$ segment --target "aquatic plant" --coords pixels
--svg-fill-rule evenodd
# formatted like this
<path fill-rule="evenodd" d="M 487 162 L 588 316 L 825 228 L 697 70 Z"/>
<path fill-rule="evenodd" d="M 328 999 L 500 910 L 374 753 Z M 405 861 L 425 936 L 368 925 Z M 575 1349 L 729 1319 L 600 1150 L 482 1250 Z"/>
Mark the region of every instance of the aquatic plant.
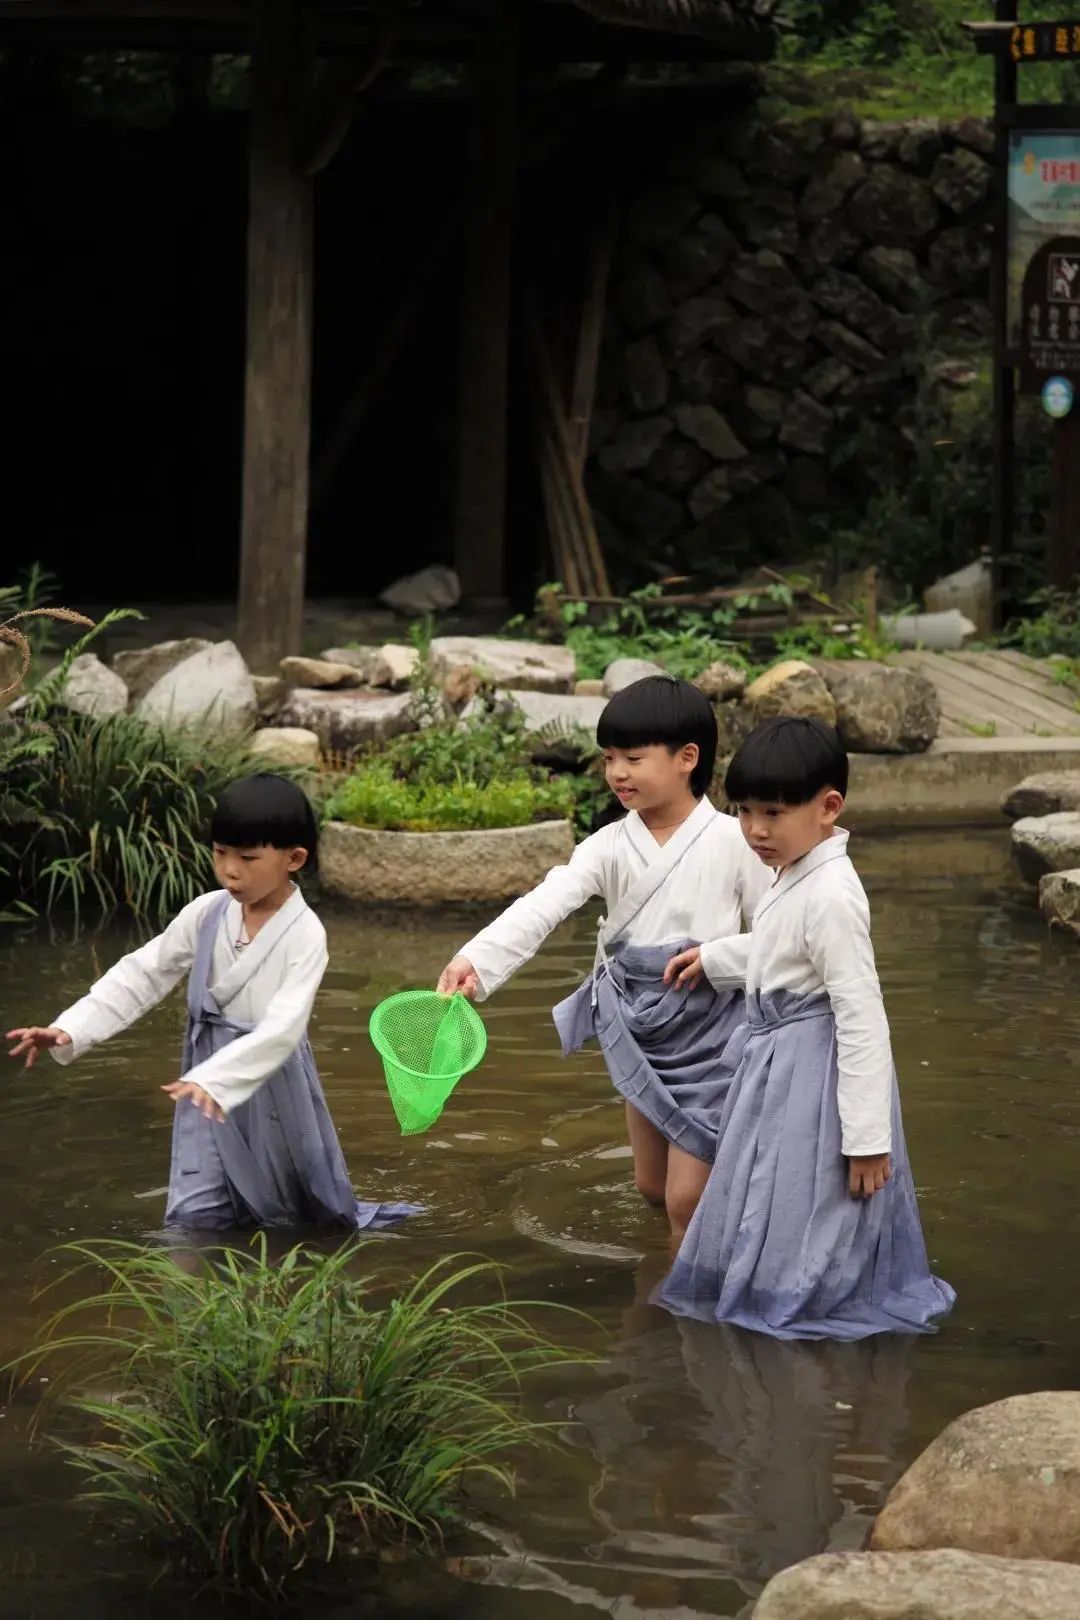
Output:
<path fill-rule="evenodd" d="M 517 1392 L 526 1374 L 587 1355 L 555 1344 L 535 1327 L 533 1311 L 563 1309 L 512 1305 L 500 1292 L 492 1303 L 468 1303 L 478 1288 L 498 1280 L 494 1266 L 449 1256 L 385 1305 L 370 1302 L 370 1278 L 361 1284 L 350 1273 L 364 1245 L 354 1241 L 328 1255 L 295 1248 L 275 1263 L 261 1234 L 248 1252 L 228 1250 L 190 1272 L 161 1249 L 110 1241 L 66 1248 L 77 1269 L 104 1268 L 103 1287 L 56 1312 L 20 1369 L 27 1378 L 50 1366 L 54 1396 L 98 1429 L 90 1443 L 63 1445 L 69 1460 L 84 1474 L 86 1493 L 117 1519 L 141 1529 L 172 1567 L 219 1587 L 278 1597 L 345 1552 L 374 1554 L 384 1544 L 437 1539 L 453 1521 L 469 1481 L 482 1478 L 511 1490 L 510 1453 L 548 1438 L 546 1427 L 521 1415 Z M 117 1394 L 104 1399 L 84 1392 L 105 1363 Z"/>

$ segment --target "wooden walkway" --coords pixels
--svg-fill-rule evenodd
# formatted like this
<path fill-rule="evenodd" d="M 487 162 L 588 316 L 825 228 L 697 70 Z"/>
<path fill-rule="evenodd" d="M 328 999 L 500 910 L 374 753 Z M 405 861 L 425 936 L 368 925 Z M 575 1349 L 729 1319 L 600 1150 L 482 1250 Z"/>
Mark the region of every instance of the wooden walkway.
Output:
<path fill-rule="evenodd" d="M 1080 736 L 1080 704 L 1076 687 L 1057 678 L 1055 664 L 1035 660 L 1015 651 L 997 651 L 938 654 L 914 651 L 896 654 L 891 662 L 917 671 L 933 682 L 941 703 L 941 738 L 981 736 L 1003 738 Z"/>

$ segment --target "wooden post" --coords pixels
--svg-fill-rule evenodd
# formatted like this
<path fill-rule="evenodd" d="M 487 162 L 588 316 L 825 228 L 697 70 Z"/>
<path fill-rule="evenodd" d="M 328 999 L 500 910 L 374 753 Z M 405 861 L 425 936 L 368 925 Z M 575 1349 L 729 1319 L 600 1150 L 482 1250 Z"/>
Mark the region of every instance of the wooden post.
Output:
<path fill-rule="evenodd" d="M 302 169 L 298 141 L 303 106 L 311 81 L 311 51 L 298 0 L 257 0 L 253 10 L 252 87 L 249 144 L 248 309 L 238 641 L 253 670 L 270 673 L 282 657 L 302 650 L 308 503 L 312 321 L 312 180 Z"/>
<path fill-rule="evenodd" d="M 1051 504 L 1047 551 L 1047 582 L 1053 589 L 1074 592 L 1080 580 L 1080 407 L 1075 407 L 1071 414 L 1053 424 L 1053 460 Z"/>
<path fill-rule="evenodd" d="M 512 221 L 516 163 L 518 32 L 513 0 L 496 0 L 490 28 L 478 45 L 472 73 L 473 94 L 466 222 L 466 241 L 458 369 L 458 477 L 455 534 L 455 560 L 464 596 L 472 600 L 503 599 L 506 586 L 506 484 L 509 329 L 511 298 Z"/>

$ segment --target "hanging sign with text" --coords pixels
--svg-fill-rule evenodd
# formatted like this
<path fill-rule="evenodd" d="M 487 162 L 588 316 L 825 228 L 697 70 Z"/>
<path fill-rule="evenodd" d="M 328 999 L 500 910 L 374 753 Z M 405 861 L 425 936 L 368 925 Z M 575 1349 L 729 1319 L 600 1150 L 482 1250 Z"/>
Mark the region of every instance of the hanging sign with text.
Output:
<path fill-rule="evenodd" d="M 1041 247 L 1031 260 L 1024 278 L 1022 297 L 1022 329 L 1020 349 L 1021 388 L 1026 392 L 1041 393 L 1049 378 L 1063 379 L 1075 385 L 1080 384 L 1080 235 L 1059 237 Z"/>
<path fill-rule="evenodd" d="M 1036 253 L 1058 237 L 1080 237 L 1080 132 L 1038 132 L 1014 131 L 1010 138 L 1008 170 L 1008 348 L 1015 352 L 1021 347 L 1021 298 L 1027 272 Z"/>

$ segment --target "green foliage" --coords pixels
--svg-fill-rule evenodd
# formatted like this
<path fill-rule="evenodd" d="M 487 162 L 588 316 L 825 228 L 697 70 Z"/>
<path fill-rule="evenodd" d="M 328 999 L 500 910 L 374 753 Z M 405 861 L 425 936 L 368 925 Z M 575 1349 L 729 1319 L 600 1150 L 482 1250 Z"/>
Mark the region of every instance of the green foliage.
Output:
<path fill-rule="evenodd" d="M 962 27 L 963 22 L 993 20 L 991 0 L 816 0 L 785 0 L 783 11 L 791 27 L 769 80 L 775 99 L 791 109 L 821 116 L 849 104 L 864 117 L 886 121 L 933 116 L 953 118 L 990 115 L 993 97 L 993 71 L 990 59 L 979 55 Z M 1063 102 L 1075 99 L 1080 85 L 1075 65 L 1033 65 L 1022 70 L 1024 98 L 1031 101 Z M 1056 0 L 1024 0 L 1024 21 L 1069 16 Z"/>
<path fill-rule="evenodd" d="M 53 651 L 57 643 L 57 625 L 55 620 L 43 614 L 42 610 L 50 607 L 55 601 L 59 585 L 59 579 L 36 562 L 21 571 L 15 584 L 0 588 L 0 621 L 28 614 L 23 631 L 33 659 Z"/>
<path fill-rule="evenodd" d="M 798 626 L 778 634 L 775 639 L 777 656 L 784 659 L 811 659 L 884 661 L 897 649 L 896 644 L 881 632 L 871 630 L 862 618 L 854 618 L 850 624 L 819 624 Z"/>
<path fill-rule="evenodd" d="M 156 728 L 129 714 L 94 720 L 54 708 L 70 662 L 124 613 L 109 614 L 90 634 L 82 638 L 32 693 L 23 723 L 0 732 L 0 903 L 5 921 L 37 911 L 53 916 L 70 911 L 77 929 L 88 916 L 101 921 L 123 908 L 142 921 L 159 925 L 214 882 L 207 837 L 213 806 L 222 789 L 238 776 L 260 767 L 242 745 L 220 735 Z"/>
<path fill-rule="evenodd" d="M 1015 620 L 999 638 L 1000 644 L 1013 647 L 1034 658 L 1058 658 L 1067 661 L 1060 666 L 1066 672 L 1070 670 L 1072 661 L 1080 660 L 1080 593 L 1046 589 L 1034 594 L 1027 604 L 1032 616 Z"/>
<path fill-rule="evenodd" d="M 362 827 L 419 832 L 518 827 L 547 819 L 570 818 L 575 812 L 574 794 L 568 779 L 548 777 L 522 766 L 483 786 L 461 774 L 455 781 L 414 782 L 395 774 L 393 767 L 385 761 L 373 760 L 359 767 L 334 793 L 326 806 L 329 817 Z"/>
<path fill-rule="evenodd" d="M 367 752 L 327 800 L 326 816 L 360 826 L 401 831 L 435 831 L 515 827 L 574 815 L 574 792 L 571 783 L 534 766 L 521 712 L 481 684 L 466 719 L 449 712 L 430 655 L 431 626 L 429 622 L 413 627 L 412 638 L 419 655 L 411 686 L 413 708 L 421 727 Z"/>
<path fill-rule="evenodd" d="M 534 1326 L 532 1306 L 464 1301 L 495 1274 L 494 1267 L 449 1256 L 389 1304 L 376 1309 L 350 1271 L 360 1264 L 370 1273 L 370 1246 L 353 1241 L 327 1256 L 296 1248 L 274 1264 L 261 1234 L 249 1252 L 228 1251 L 191 1273 L 160 1249 L 110 1241 L 67 1248 L 79 1273 L 88 1265 L 105 1270 L 103 1285 L 56 1313 L 21 1366 L 26 1377 L 46 1363 L 60 1374 L 49 1388 L 96 1431 L 91 1443 L 63 1448 L 110 1520 L 141 1529 L 172 1567 L 214 1586 L 272 1599 L 298 1588 L 343 1552 L 369 1554 L 407 1537 L 432 1541 L 452 1522 L 465 1487 L 478 1478 L 512 1489 L 508 1454 L 547 1437 L 545 1428 L 520 1415 L 518 1393 L 523 1377 L 561 1362 L 592 1359 L 555 1344 Z M 105 1367 L 114 1394 L 104 1399 L 86 1393 Z"/>

